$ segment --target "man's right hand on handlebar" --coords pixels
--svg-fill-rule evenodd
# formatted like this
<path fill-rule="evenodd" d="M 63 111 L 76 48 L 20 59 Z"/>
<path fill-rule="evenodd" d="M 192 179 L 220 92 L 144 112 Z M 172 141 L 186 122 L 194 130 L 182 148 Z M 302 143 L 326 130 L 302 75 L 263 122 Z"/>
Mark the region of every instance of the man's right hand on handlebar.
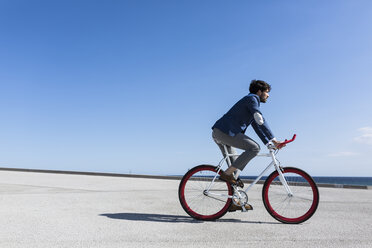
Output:
<path fill-rule="evenodd" d="M 276 149 L 280 149 L 286 146 L 286 144 L 281 144 L 284 142 L 273 140 L 273 144 L 275 145 Z"/>
<path fill-rule="evenodd" d="M 270 150 L 270 148 L 280 149 L 286 146 L 287 143 L 293 142 L 296 138 L 296 134 L 294 134 L 291 140 L 287 140 L 287 139 L 283 142 L 279 141 L 278 142 L 275 138 L 268 142 L 267 146 Z"/>
<path fill-rule="evenodd" d="M 287 145 L 282 143 L 285 143 L 281 141 L 277 141 L 276 139 L 274 139 L 270 141 L 269 142 L 267 145 L 267 146 L 270 150 L 270 148 L 280 149 L 286 146 Z"/>

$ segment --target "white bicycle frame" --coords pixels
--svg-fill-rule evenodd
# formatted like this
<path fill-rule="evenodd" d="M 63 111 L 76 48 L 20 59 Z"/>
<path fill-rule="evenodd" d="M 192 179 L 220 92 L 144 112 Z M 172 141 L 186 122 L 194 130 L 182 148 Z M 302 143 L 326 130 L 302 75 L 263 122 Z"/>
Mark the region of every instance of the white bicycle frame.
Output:
<path fill-rule="evenodd" d="M 274 146 L 269 146 L 269 153 L 261 153 L 256 156 L 265 157 L 271 157 L 272 161 L 262 172 L 247 188 L 244 192 L 247 193 L 264 175 L 273 165 L 275 169 L 278 172 L 280 181 L 284 187 L 287 192 L 289 197 L 290 197 L 294 196 L 284 176 L 283 175 L 282 170 L 278 161 L 275 156 L 275 150 Z M 236 154 L 232 154 L 228 153 L 228 150 L 225 144 L 224 146 L 225 156 L 220 162 L 217 168 L 218 168 L 216 176 L 213 179 L 211 183 L 205 193 L 209 196 L 213 195 L 218 196 L 218 194 L 213 193 L 209 191 L 221 169 L 224 162 L 230 167 L 232 163 L 231 162 L 230 158 L 236 156 L 240 156 Z M 238 196 L 240 200 L 241 199 L 241 195 L 237 189 L 236 191 L 236 186 L 233 186 L 235 192 Z M 238 173 L 234 175 L 237 178 L 240 172 L 240 170 Z M 243 211 L 247 211 L 246 210 L 243 206 L 242 209 Z M 234 196 L 229 196 L 227 197 L 231 198 Z"/>

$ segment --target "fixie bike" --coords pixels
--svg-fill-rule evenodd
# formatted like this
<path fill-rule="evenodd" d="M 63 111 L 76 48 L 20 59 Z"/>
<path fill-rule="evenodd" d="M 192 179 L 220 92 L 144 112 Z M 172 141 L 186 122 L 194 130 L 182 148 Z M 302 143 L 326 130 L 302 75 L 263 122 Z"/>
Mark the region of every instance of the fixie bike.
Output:
<path fill-rule="evenodd" d="M 179 200 L 184 210 L 192 217 L 199 220 L 214 220 L 220 218 L 226 214 L 232 204 L 242 207 L 243 212 L 247 211 L 244 207 L 248 202 L 248 197 L 247 193 L 263 176 L 272 166 L 275 169 L 265 180 L 262 190 L 262 198 L 265 208 L 271 216 L 282 223 L 295 224 L 301 223 L 309 219 L 315 212 L 318 206 L 319 200 L 319 192 L 317 186 L 311 176 L 304 171 L 294 167 L 282 167 L 276 156 L 279 150 L 272 144 L 268 144 L 269 153 L 256 155 L 271 157 L 272 161 L 254 181 L 244 190 L 233 184 L 220 180 L 219 177 L 224 162 L 231 167 L 231 162 L 230 158 L 238 155 L 234 154 L 229 154 L 226 146 L 224 146 L 226 156 L 220 162 L 218 166 L 206 165 L 199 165 L 189 170 L 183 177 L 179 186 Z M 295 140 L 296 136 L 295 134 L 291 140 L 286 140 L 280 144 L 280 148 Z"/>

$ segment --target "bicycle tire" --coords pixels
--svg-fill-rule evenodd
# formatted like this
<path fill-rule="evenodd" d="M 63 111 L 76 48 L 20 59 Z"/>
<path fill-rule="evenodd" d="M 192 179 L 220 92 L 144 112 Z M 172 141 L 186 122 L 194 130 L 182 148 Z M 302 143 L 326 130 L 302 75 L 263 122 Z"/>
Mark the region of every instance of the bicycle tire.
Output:
<path fill-rule="evenodd" d="M 319 193 L 317 185 L 311 177 L 304 171 L 300 169 L 292 167 L 286 167 L 281 170 L 294 196 L 289 195 L 279 179 L 279 173 L 276 171 L 270 174 L 266 180 L 262 190 L 262 198 L 266 209 L 273 218 L 283 223 L 292 224 L 299 224 L 311 218 L 317 209 L 319 202 Z"/>
<path fill-rule="evenodd" d="M 210 165 L 199 165 L 188 171 L 183 177 L 180 183 L 178 192 L 181 205 L 187 214 L 196 219 L 208 221 L 217 219 L 226 214 L 232 202 L 231 197 L 233 193 L 233 188 L 229 183 L 216 179 L 212 185 L 210 184 L 217 173 L 217 167 Z M 211 197 L 204 194 L 204 191 L 211 185 L 210 192 L 217 192 L 221 195 Z"/>

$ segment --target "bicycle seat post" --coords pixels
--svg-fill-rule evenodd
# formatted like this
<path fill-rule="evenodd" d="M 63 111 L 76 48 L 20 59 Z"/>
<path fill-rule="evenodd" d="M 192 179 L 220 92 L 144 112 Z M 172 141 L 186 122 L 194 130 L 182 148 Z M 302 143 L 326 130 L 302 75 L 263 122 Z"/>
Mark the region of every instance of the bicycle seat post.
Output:
<path fill-rule="evenodd" d="M 226 162 L 228 167 L 230 167 L 232 164 L 232 160 L 230 159 L 234 156 L 236 156 L 236 154 L 231 154 L 229 153 L 226 145 L 224 143 L 223 146 L 225 154 Z M 237 169 L 234 173 L 234 177 L 237 179 L 239 177 L 241 170 Z"/>
<path fill-rule="evenodd" d="M 230 157 L 230 155 L 228 151 L 227 147 L 224 143 L 223 145 L 224 151 L 227 165 L 229 166 L 227 167 L 230 167 L 232 163 Z"/>

